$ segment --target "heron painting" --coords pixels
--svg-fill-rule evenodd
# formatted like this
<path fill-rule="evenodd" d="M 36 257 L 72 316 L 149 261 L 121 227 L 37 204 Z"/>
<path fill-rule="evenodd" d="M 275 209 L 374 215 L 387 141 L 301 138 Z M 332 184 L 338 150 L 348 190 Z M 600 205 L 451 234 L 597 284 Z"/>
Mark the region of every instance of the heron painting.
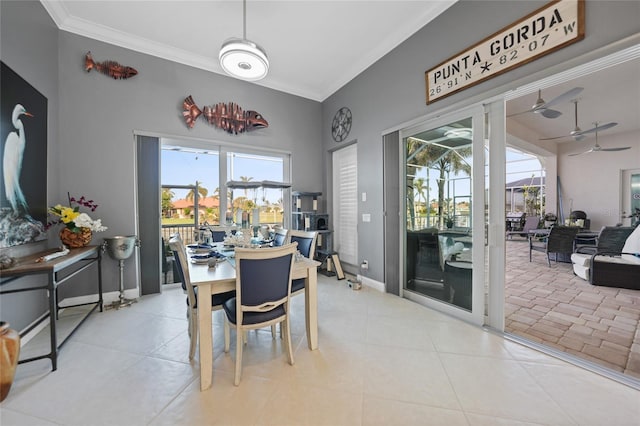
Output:
<path fill-rule="evenodd" d="M 45 229 L 47 206 L 47 99 L 2 61 L 0 77 L 0 153 L 2 157 L 0 175 L 2 182 L 0 186 L 0 248 L 30 243 L 46 239 Z"/>

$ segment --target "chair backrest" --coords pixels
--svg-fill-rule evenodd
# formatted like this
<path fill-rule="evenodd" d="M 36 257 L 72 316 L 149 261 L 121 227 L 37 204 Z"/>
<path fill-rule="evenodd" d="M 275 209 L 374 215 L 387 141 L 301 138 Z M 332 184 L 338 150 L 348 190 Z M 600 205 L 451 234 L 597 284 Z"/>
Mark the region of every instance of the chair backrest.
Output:
<path fill-rule="evenodd" d="M 273 245 L 275 247 L 283 246 L 287 242 L 288 234 L 288 230 L 283 228 L 275 229 Z"/>
<path fill-rule="evenodd" d="M 600 231 L 597 242 L 597 251 L 605 253 L 621 253 L 627 239 L 634 229 L 634 227 L 625 227 L 605 226 Z"/>
<path fill-rule="evenodd" d="M 546 252 L 559 253 L 572 253 L 574 248 L 574 241 L 579 229 L 578 227 L 574 227 L 559 225 L 555 225 L 551 227 L 548 237 L 546 247 Z"/>
<path fill-rule="evenodd" d="M 294 255 L 297 249 L 297 244 L 288 244 L 279 247 L 255 249 L 247 248 L 236 248 L 235 253 L 236 275 L 236 308 L 238 313 L 242 311 L 267 311 L 278 305 L 285 303 L 290 296 L 291 290 L 291 275 L 294 262 Z"/>
<path fill-rule="evenodd" d="M 570 219 L 574 220 L 583 219 L 587 219 L 587 214 L 583 211 L 579 210 L 575 210 L 570 213 Z"/>
<path fill-rule="evenodd" d="M 315 256 L 316 242 L 318 234 L 316 231 L 312 231 L 290 230 L 288 236 L 289 234 L 289 243 L 297 242 L 298 246 L 298 249 L 302 255 L 312 260 Z"/>
<path fill-rule="evenodd" d="M 212 241 L 213 242 L 223 242 L 226 236 L 227 231 L 225 228 L 221 227 L 211 227 Z"/>
<path fill-rule="evenodd" d="M 179 273 L 182 287 L 186 292 L 189 304 L 192 307 L 196 306 L 196 298 L 194 290 L 191 284 L 188 266 L 187 254 L 183 242 L 179 236 L 172 236 L 169 242 L 169 245 L 174 254 L 178 273 Z"/>
<path fill-rule="evenodd" d="M 527 216 L 524 223 L 522 231 L 523 234 L 528 234 L 529 230 L 537 229 L 540 222 L 540 221 L 539 217 L 535 216 Z"/>

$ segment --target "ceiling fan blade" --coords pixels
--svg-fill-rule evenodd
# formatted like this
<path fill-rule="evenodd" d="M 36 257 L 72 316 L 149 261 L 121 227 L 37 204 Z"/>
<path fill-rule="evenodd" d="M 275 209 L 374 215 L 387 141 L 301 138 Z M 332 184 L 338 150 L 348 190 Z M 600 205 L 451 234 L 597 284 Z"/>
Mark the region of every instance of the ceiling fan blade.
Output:
<path fill-rule="evenodd" d="M 567 138 L 571 135 L 564 135 L 562 136 L 546 138 L 539 138 L 540 141 L 553 140 L 561 139 L 566 138 Z"/>
<path fill-rule="evenodd" d="M 626 150 L 632 148 L 630 147 L 616 147 L 614 148 L 603 148 L 599 150 L 602 151 L 607 151 L 611 152 L 616 151 L 621 151 Z"/>
<path fill-rule="evenodd" d="M 577 141 L 581 141 L 585 139 L 587 137 L 581 134 L 577 134 L 573 136 L 574 140 Z"/>
<path fill-rule="evenodd" d="M 575 98 L 578 94 L 585 89 L 581 87 L 576 87 L 560 95 L 546 103 L 541 106 L 541 108 L 547 108 L 553 105 Z"/>
<path fill-rule="evenodd" d="M 594 152 L 594 149 L 590 149 L 590 150 L 582 152 L 569 154 L 567 155 L 571 156 L 575 156 L 589 153 Z"/>
<path fill-rule="evenodd" d="M 517 113 L 511 114 L 506 116 L 507 118 L 516 116 L 521 115 L 523 114 L 532 112 L 531 108 L 530 110 L 522 111 Z"/>
<path fill-rule="evenodd" d="M 580 134 L 585 134 L 592 133 L 598 131 L 606 130 L 615 126 L 619 123 L 616 122 L 610 122 L 610 123 L 599 125 L 590 129 L 580 132 Z"/>

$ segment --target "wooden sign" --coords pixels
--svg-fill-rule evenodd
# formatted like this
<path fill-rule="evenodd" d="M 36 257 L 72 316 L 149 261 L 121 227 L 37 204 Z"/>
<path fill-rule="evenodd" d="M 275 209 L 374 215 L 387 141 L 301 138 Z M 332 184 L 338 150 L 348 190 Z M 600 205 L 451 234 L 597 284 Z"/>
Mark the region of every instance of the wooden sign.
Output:
<path fill-rule="evenodd" d="M 585 12 L 585 0 L 555 0 L 513 24 L 501 30 L 433 68 L 425 72 L 426 88 L 426 103 L 428 104 L 532 61 L 542 56 L 583 39 L 585 34 L 584 24 Z"/>

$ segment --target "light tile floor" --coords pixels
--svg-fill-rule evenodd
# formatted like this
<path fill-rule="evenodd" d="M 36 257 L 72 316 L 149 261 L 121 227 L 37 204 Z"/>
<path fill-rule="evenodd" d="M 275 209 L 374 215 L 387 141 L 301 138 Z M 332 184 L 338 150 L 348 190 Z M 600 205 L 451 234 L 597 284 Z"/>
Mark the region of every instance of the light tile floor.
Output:
<path fill-rule="evenodd" d="M 188 337 L 186 332 L 185 297 L 179 287 L 167 288 L 162 295 L 145 296 L 132 307 L 92 315 L 62 348 L 58 371 L 51 372 L 48 360 L 19 365 L 12 391 L 0 407 L 0 425 L 13 425 L 465 425 L 638 425 L 640 414 L 640 391 L 504 339 L 494 334 L 400 298 L 369 289 L 352 291 L 345 282 L 319 275 L 319 350 L 309 352 L 304 331 L 304 297 L 294 297 L 292 327 L 295 349 L 295 366 L 287 364 L 280 339 L 272 340 L 268 329 L 250 333 L 244 353 L 242 381 L 238 387 L 233 386 L 233 343 L 230 354 L 223 354 L 222 312 L 214 312 L 214 373 L 212 389 L 200 393 L 198 363 L 188 361 Z"/>

